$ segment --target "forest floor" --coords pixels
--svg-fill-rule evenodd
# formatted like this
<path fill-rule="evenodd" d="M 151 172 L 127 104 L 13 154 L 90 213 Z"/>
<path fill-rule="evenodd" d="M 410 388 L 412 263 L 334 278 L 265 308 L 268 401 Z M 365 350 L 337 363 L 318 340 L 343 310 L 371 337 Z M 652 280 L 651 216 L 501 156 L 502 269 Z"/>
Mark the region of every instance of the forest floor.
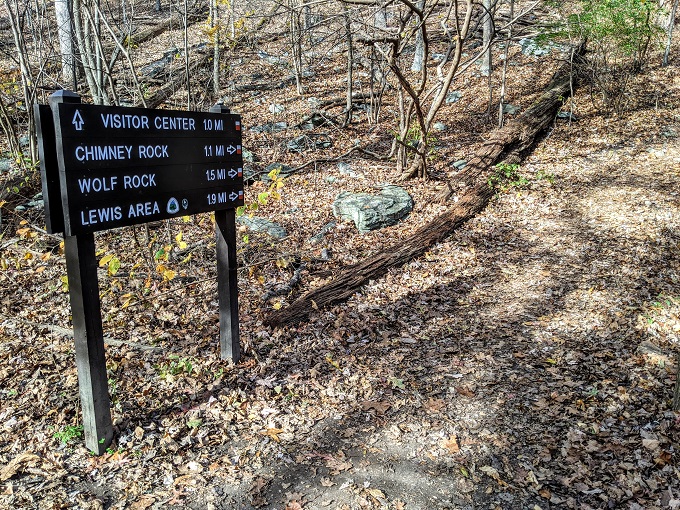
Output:
<path fill-rule="evenodd" d="M 348 158 L 354 173 L 340 172 L 336 163 L 313 166 L 286 178 L 281 197 L 257 211 L 287 228 L 288 237 L 278 242 L 255 232 L 239 242 L 239 290 L 243 359 L 236 365 L 219 359 L 213 225 L 208 214 L 153 226 L 98 234 L 98 256 L 121 260 L 115 275 L 101 268 L 100 281 L 115 439 L 106 455 L 95 457 L 82 445 L 78 391 L 64 261 L 59 239 L 43 233 L 39 214 L 4 215 L 0 281 L 0 504 L 1 508 L 392 509 L 680 508 L 680 414 L 671 410 L 676 371 L 674 352 L 680 327 L 680 63 L 676 55 L 667 69 L 655 65 L 632 85 L 626 108 L 618 115 L 603 115 L 594 108 L 588 90 L 578 91 L 573 104 L 576 122 L 559 121 L 519 169 L 527 180 L 498 193 L 486 210 L 424 256 L 367 285 L 346 303 L 316 311 L 308 322 L 275 330 L 261 326 L 266 315 L 331 277 L 335 268 L 355 262 L 421 226 L 447 206 L 434 203 L 437 181 L 403 183 L 417 202 L 414 212 L 399 225 L 360 236 L 350 223 L 332 226 L 331 200 L 342 190 L 367 191 L 396 177 L 391 163 Z M 445 113 L 435 174 L 453 173 L 449 163 L 471 155 L 494 122 L 484 115 L 485 78 L 466 82 L 459 114 Z M 247 127 L 269 121 L 264 104 L 278 102 L 295 111 L 290 89 L 235 104 Z M 358 120 L 348 129 L 331 133 L 339 154 L 357 138 L 382 144 L 386 130 Z M 245 133 L 244 142 L 264 163 L 286 160 L 281 137 Z M 263 301 L 265 291 L 292 279 L 295 259 L 306 263 L 301 286 L 291 295 Z M 515 89 L 542 81 L 517 72 Z M 526 108 L 532 96 L 517 91 L 512 102 Z M 267 186 L 258 182 L 247 189 L 250 199 Z"/>

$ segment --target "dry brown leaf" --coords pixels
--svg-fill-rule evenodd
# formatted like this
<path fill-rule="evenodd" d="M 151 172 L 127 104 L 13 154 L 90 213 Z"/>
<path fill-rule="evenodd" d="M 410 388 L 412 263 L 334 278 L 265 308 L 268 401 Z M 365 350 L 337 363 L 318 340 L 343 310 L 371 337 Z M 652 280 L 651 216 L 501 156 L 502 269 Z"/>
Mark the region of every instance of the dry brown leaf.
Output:
<path fill-rule="evenodd" d="M 449 451 L 449 453 L 454 454 L 459 453 L 460 449 L 457 436 L 453 435 L 450 438 L 442 440 L 440 443 L 441 446 Z"/>
<path fill-rule="evenodd" d="M 136 439 L 141 440 L 143 439 L 144 434 L 144 430 L 140 427 L 139 426 L 135 428 L 134 433 Z"/>
<path fill-rule="evenodd" d="M 474 397 L 475 393 L 467 387 L 463 386 L 459 386 L 455 388 L 456 392 L 463 396 L 468 397 Z"/>
<path fill-rule="evenodd" d="M 29 453 L 22 453 L 10 461 L 0 472 L 0 481 L 6 481 L 23 469 L 24 465 L 27 464 L 37 462 L 42 459 L 37 455 Z"/>
<path fill-rule="evenodd" d="M 370 488 L 366 489 L 366 491 L 369 495 L 376 499 L 385 499 L 385 497 L 384 493 L 380 490 L 376 488 Z"/>
<path fill-rule="evenodd" d="M 647 450 L 654 451 L 658 449 L 660 444 L 658 440 L 652 439 L 643 439 L 642 442 L 643 447 L 647 449 Z"/>
<path fill-rule="evenodd" d="M 479 469 L 488 476 L 495 480 L 499 485 L 504 486 L 509 485 L 501 479 L 498 470 L 490 466 L 484 466 Z"/>
<path fill-rule="evenodd" d="M 431 398 L 425 402 L 424 406 L 427 411 L 435 413 L 440 411 L 447 406 L 443 399 L 436 398 Z"/>
<path fill-rule="evenodd" d="M 284 432 L 284 429 L 272 428 L 268 428 L 265 430 L 263 430 L 259 432 L 261 434 L 267 436 L 271 438 L 276 442 L 279 443 L 280 439 L 278 435 L 283 432 Z"/>
<path fill-rule="evenodd" d="M 144 510 L 146 509 L 155 503 L 155 498 L 152 496 L 144 495 L 137 500 L 131 504 L 130 509 L 133 510 Z"/>
<path fill-rule="evenodd" d="M 362 402 L 362 408 L 364 411 L 368 411 L 372 409 L 376 411 L 377 414 L 381 415 L 385 413 L 392 405 L 386 402 L 371 401 L 367 400 L 367 401 Z"/>
<path fill-rule="evenodd" d="M 343 471 L 353 468 L 353 464 L 342 454 L 338 457 L 333 457 L 326 460 L 326 466 L 330 471 L 330 475 L 336 475 Z"/>

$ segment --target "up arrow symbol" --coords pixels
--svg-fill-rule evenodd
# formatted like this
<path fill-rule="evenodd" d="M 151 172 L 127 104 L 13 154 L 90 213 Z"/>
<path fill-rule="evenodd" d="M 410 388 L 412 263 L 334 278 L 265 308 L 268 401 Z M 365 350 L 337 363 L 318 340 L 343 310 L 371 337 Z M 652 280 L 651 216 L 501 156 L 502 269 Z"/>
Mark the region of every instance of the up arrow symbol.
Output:
<path fill-rule="evenodd" d="M 74 115 L 73 118 L 72 123 L 77 131 L 82 131 L 83 129 L 84 122 L 81 115 L 79 110 L 76 110 Z"/>

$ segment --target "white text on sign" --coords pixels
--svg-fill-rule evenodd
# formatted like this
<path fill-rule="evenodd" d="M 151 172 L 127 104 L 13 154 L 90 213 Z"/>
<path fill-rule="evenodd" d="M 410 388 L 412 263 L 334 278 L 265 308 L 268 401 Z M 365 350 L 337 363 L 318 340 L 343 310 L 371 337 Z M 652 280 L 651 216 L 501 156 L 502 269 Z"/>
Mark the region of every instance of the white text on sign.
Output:
<path fill-rule="evenodd" d="M 124 211 L 121 206 L 111 206 L 113 207 L 98 208 L 80 212 L 81 224 L 83 226 L 93 225 L 101 223 L 105 223 L 122 219 Z M 151 202 L 149 201 L 129 205 L 127 212 L 127 218 L 135 218 L 155 215 L 160 213 L 160 209 L 156 201 Z"/>
<path fill-rule="evenodd" d="M 78 178 L 78 185 L 81 193 L 102 192 L 113 191 L 116 187 L 118 183 L 118 176 L 110 176 L 108 177 Z M 133 189 L 155 187 L 157 186 L 156 177 L 155 173 L 151 174 L 131 175 L 123 175 L 123 189 Z"/>
<path fill-rule="evenodd" d="M 149 130 L 152 126 L 157 130 L 196 131 L 196 119 L 188 117 L 164 116 L 155 116 L 151 122 L 148 116 L 142 115 L 111 113 L 100 114 L 103 127 L 107 129 L 142 129 Z M 202 126 L 204 131 L 224 131 L 224 119 L 203 119 Z M 82 119 L 76 129 L 82 130 Z"/>
<path fill-rule="evenodd" d="M 79 162 L 98 161 L 123 160 L 132 160 L 134 155 L 141 159 L 165 159 L 170 157 L 168 151 L 168 145 L 141 145 L 137 147 L 137 151 L 133 151 L 133 146 L 120 145 L 116 146 L 100 146 L 78 146 L 75 150 L 75 157 Z"/>

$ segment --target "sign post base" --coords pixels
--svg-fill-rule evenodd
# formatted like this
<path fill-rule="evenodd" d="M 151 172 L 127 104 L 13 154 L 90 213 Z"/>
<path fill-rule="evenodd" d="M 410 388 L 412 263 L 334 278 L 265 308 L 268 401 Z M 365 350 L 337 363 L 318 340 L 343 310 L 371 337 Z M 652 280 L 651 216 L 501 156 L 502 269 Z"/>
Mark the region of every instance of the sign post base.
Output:
<path fill-rule="evenodd" d="M 103 454 L 111 443 L 113 436 L 102 325 L 94 239 L 94 235 L 90 233 L 77 236 L 64 236 L 68 280 L 74 330 L 76 357 L 86 448 L 98 455 Z"/>

